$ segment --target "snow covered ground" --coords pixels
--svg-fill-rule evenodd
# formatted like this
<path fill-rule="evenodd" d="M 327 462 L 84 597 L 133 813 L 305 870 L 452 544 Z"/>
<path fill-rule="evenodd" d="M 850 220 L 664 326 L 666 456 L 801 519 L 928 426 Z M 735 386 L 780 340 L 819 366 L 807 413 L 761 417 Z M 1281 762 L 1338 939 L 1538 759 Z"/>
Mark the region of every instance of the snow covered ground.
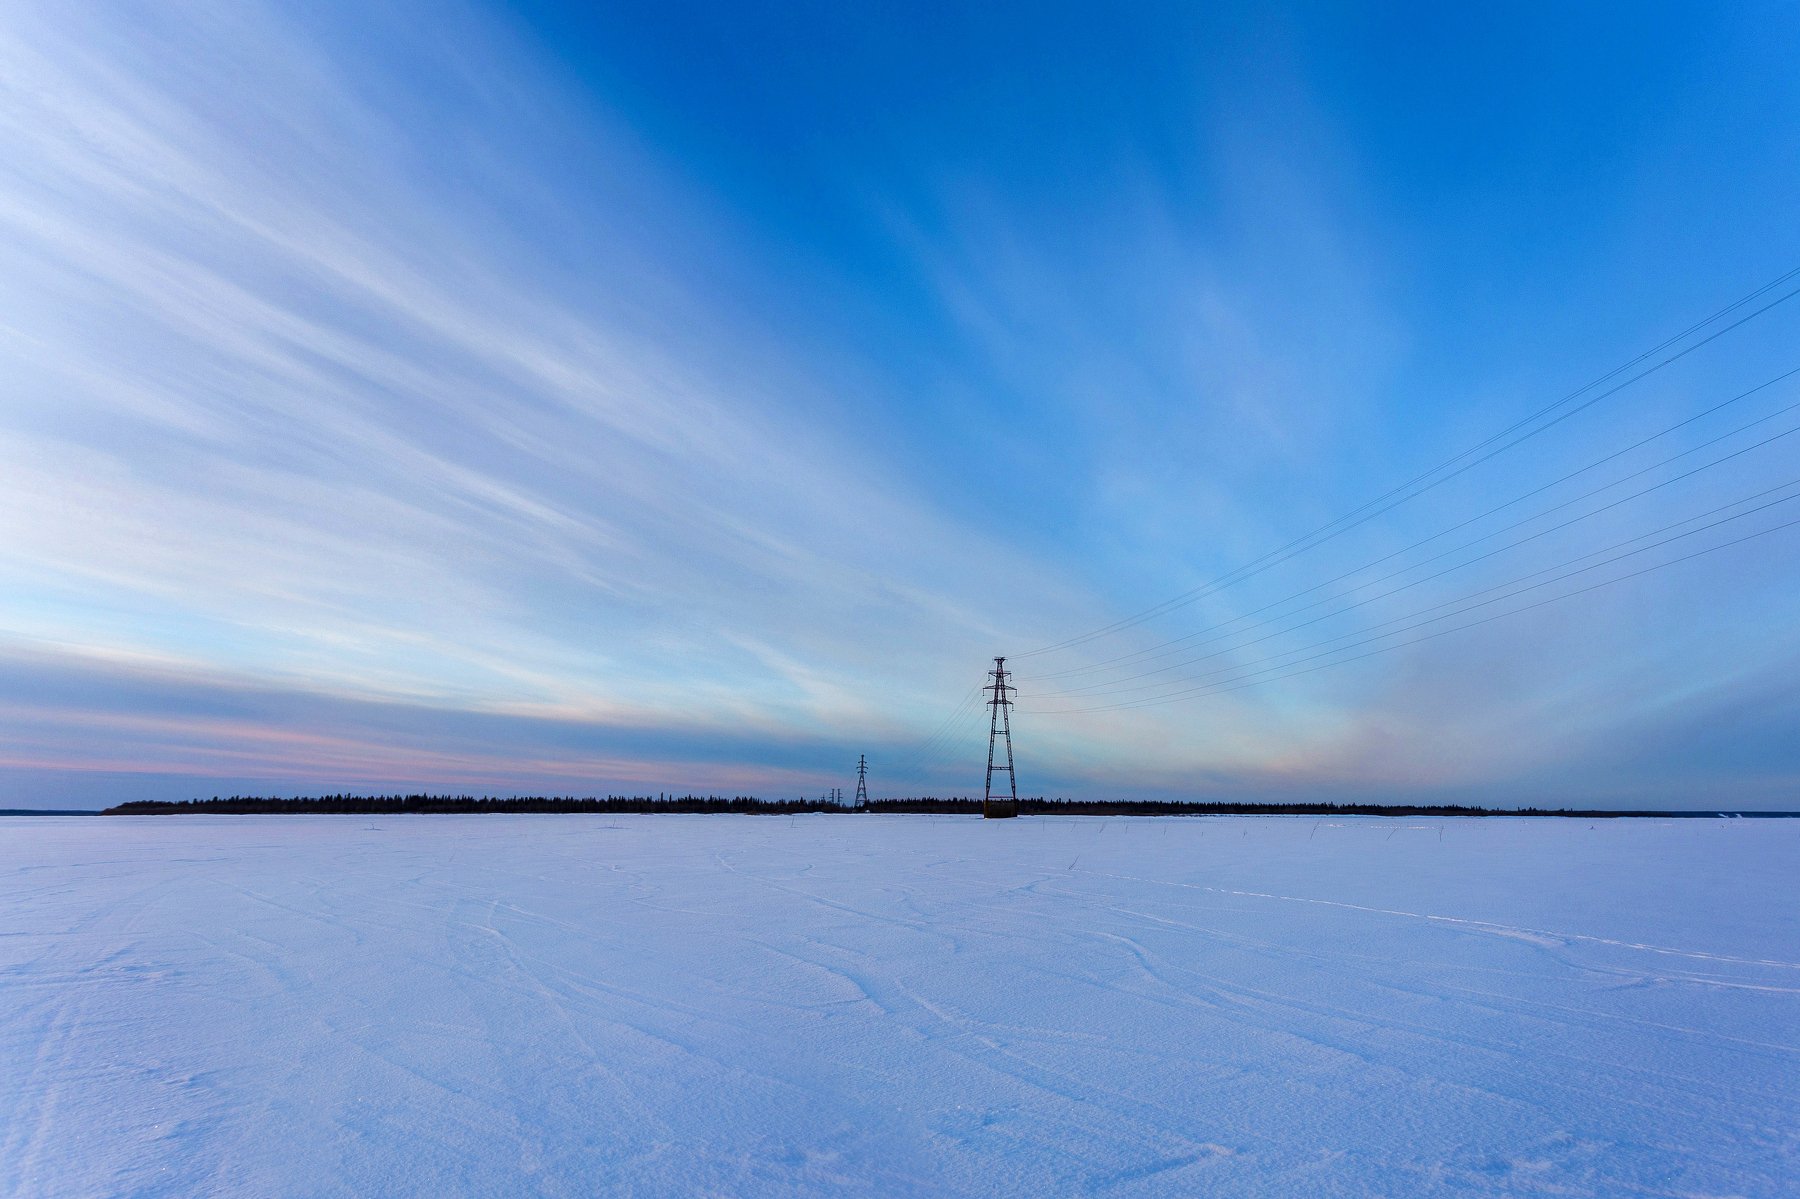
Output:
<path fill-rule="evenodd" d="M 0 1194 L 11 1196 L 1055 1196 L 1788 1195 L 1800 1193 L 1800 821 L 1081 819 L 886 817 L 275 817 L 18 818 L 0 822 Z"/>

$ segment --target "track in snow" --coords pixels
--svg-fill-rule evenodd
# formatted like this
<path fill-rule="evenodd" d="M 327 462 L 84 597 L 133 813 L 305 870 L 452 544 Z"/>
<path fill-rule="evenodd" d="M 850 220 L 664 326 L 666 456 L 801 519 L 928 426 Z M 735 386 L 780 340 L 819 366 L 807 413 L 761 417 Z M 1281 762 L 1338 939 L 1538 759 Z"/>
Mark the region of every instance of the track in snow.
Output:
<path fill-rule="evenodd" d="M 1783 1195 L 1800 1188 L 1800 936 L 1792 890 L 1800 862 L 1800 822 L 1483 820 L 818 817 L 260 817 L 9 820 L 0 839 L 0 1193 L 23 1196 L 360 1195 Z"/>

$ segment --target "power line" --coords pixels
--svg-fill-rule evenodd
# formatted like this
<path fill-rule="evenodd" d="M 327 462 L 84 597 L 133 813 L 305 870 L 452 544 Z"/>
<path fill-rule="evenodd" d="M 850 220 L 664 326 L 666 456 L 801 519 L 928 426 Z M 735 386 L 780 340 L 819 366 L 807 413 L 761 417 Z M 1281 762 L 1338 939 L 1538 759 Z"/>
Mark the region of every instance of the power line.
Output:
<path fill-rule="evenodd" d="M 979 747 L 979 728 L 973 723 L 956 727 L 927 757 L 920 760 L 914 769 L 921 772 L 930 770 L 944 762 L 952 755 L 967 749 L 974 753 Z M 975 708 L 964 709 L 966 714 L 972 714 Z"/>
<path fill-rule="evenodd" d="M 1575 577 L 1631 557 L 1759 512 L 1800 498 L 1800 493 L 1772 501 L 1749 510 L 1711 523 L 1616 556 L 1519 589 L 1509 594 L 1495 597 L 1456 611 L 1441 614 L 1408 626 L 1373 636 L 1347 646 L 1342 646 L 1290 662 L 1253 671 L 1248 675 L 1173 693 L 1114 704 L 1072 709 L 1033 709 L 1033 714 L 1046 715 L 1070 715 L 1087 713 L 1125 710 L 1159 705 L 1202 696 L 1226 692 L 1315 672 L 1330 666 L 1341 665 L 1371 657 L 1381 653 L 1430 640 L 1448 633 L 1476 627 L 1504 617 L 1584 594 L 1612 584 L 1638 577 L 1727 548 L 1800 524 L 1800 519 L 1791 520 L 1768 528 L 1685 555 L 1560 595 L 1537 601 L 1509 611 L 1492 615 L 1472 622 L 1433 632 L 1424 636 L 1350 657 L 1327 662 L 1301 670 L 1278 673 L 1305 662 L 1335 654 L 1406 632 L 1486 606 L 1509 599 L 1533 590 Z M 1308 646 L 1264 660 L 1272 662 L 1277 658 L 1287 657 L 1313 647 Z M 1800 478 L 1769 490 L 1776 491 L 1800 485 Z M 1484 593 L 1479 591 L 1446 603 L 1455 603 Z M 1395 620 L 1405 620 L 1432 609 L 1427 608 Z M 1522 580 L 1515 580 L 1485 590 L 1494 590 L 1511 585 Z M 1345 638 L 1339 637 L 1315 644 L 1323 646 Z M 1741 504 L 1756 496 L 1735 502 Z M 1273 675 L 1268 678 L 1258 678 L 1257 675 Z M 1359 634 L 1347 634 L 1343 636 L 1356 636 Z M 1241 669 L 1240 666 L 1226 669 Z M 1618 544 L 1629 544 L 1629 540 Z M 1700 517 L 1690 517 L 1690 521 Z M 1370 628 L 1380 628 L 1379 624 Z M 1533 577 L 1528 575 L 1521 578 Z M 1446 606 L 1441 604 L 1434 607 Z"/>
<path fill-rule="evenodd" d="M 936 751 L 946 739 L 952 738 L 958 733 L 960 719 L 976 705 L 983 693 L 983 687 L 978 684 L 969 690 L 957 707 L 945 720 L 934 734 L 921 747 L 920 752 L 922 756 Z"/>
<path fill-rule="evenodd" d="M 984 688 L 978 683 L 967 692 L 957 706 L 912 753 L 910 763 L 901 773 L 905 775 L 915 774 L 940 756 L 946 738 L 954 738 L 958 728 L 957 722 L 969 711 L 972 704 L 982 696 Z"/>
<path fill-rule="evenodd" d="M 1099 672 L 1113 666 L 1165 657 L 1164 651 L 1190 642 L 1205 633 L 1224 628 L 1374 568 L 1590 472 L 1790 378 L 1800 373 L 1798 366 L 1705 409 L 1621 449 L 1392 552 L 1234 618 L 1165 641 L 1148 648 L 1086 665 L 1032 676 L 1033 681 L 1046 681 Z M 1761 424 L 1800 407 L 1800 403 L 1791 404 L 1617 480 L 1575 499 L 1585 498 Z M 1504 531 L 1503 527 L 1488 536 Z"/>
<path fill-rule="evenodd" d="M 1627 379 L 1605 389 L 1533 429 L 1527 427 L 1682 340 L 1800 275 L 1798 266 L 1648 350 L 1440 464 L 1408 480 L 1330 522 L 1206 584 L 1099 629 L 1018 655 L 1023 658 L 1060 651 L 1139 625 L 1287 561 L 1421 495 L 1536 436 L 1681 359 L 1800 294 L 1800 289 L 1793 289 Z M 1527 431 L 1509 441 L 1504 440 L 1523 428 Z"/>
<path fill-rule="evenodd" d="M 967 690 L 958 705 L 918 747 L 921 751 L 928 747 L 940 737 L 954 722 L 974 699 L 981 695 L 983 689 L 979 683 Z"/>
<path fill-rule="evenodd" d="M 1101 698 L 1103 694 L 1123 694 L 1133 691 L 1144 691 L 1162 687 L 1179 686 L 1233 670 L 1239 670 L 1245 667 L 1276 663 L 1279 659 L 1317 649 L 1345 639 L 1365 636 L 1375 629 L 1413 619 L 1432 611 L 1462 603 L 1493 592 L 1503 590 L 1575 564 L 1586 559 L 1613 552 L 1635 543 L 1670 531 L 1778 492 L 1783 491 L 1800 484 L 1800 478 L 1764 490 L 1670 524 L 1632 537 L 1594 551 L 1579 555 L 1549 567 L 1544 568 L 1443 601 L 1388 620 L 1379 622 L 1362 629 L 1282 652 L 1256 662 L 1246 664 L 1241 663 L 1184 679 L 1169 680 L 1161 683 L 1140 685 L 1136 687 L 1115 687 L 1109 692 L 1089 695 L 1084 698 L 1093 699 Z M 1183 665 L 1191 665 L 1243 649 L 1273 638 L 1323 621 L 1352 610 L 1359 605 L 1349 605 L 1344 608 L 1281 630 L 1263 637 L 1239 644 L 1193 660 Z M 1642 547 L 1620 557 L 1628 557 L 1726 522 L 1720 521 L 1651 545 Z M 1620 558 L 1614 558 L 1601 563 L 1594 563 L 1573 573 L 1596 569 Z M 1758 507 L 1725 519 L 1733 520 L 1742 518 L 1762 509 Z M 1047 696 L 1047 698 L 1082 698 L 1079 693 L 1069 692 L 1060 696 Z M 1431 620 L 1443 619 L 1455 612 L 1431 618 Z M 1785 497 L 1773 503 L 1780 503 L 1797 497 Z M 1385 594 L 1394 594 L 1402 588 Z M 1565 579 L 1571 575 L 1558 576 Z"/>
<path fill-rule="evenodd" d="M 1372 602 L 1386 598 L 1544 537 L 1616 508 L 1710 469 L 1738 458 L 1745 454 L 1800 432 L 1800 424 L 1704 464 L 1567 520 L 1412 581 L 1354 602 L 1338 609 L 1274 632 L 1220 652 L 1229 652 L 1233 648 L 1242 648 L 1327 619 Z M 1501 528 L 1375 579 L 1318 600 L 1279 616 L 1256 622 L 1239 632 L 1246 632 L 1285 620 L 1323 604 L 1355 594 L 1359 590 L 1395 578 L 1465 549 L 1470 548 L 1509 530 L 1525 525 L 1586 498 L 1590 498 L 1635 476 L 1625 477 Z M 1130 680 L 1170 672 L 1220 655 L 1215 653 L 1141 673 L 1051 693 L 1057 695 L 1072 695 L 1104 693 Z M 1687 455 L 1691 449 L 1637 473 L 1641 474 Z M 1199 643 L 1201 645 L 1210 644 L 1232 634 L 1222 634 Z M 1739 429 L 1716 440 L 1744 431 Z M 1798 403 L 1789 407 L 1800 407 Z"/>
<path fill-rule="evenodd" d="M 1253 679 L 1207 689 L 1208 694 L 1220 694 L 1310 673 L 1364 659 L 1481 625 L 1622 582 L 1753 540 L 1800 524 L 1799 518 L 1680 557 L 1579 589 L 1462 625 L 1437 631 L 1415 639 L 1268 679 Z M 1040 714 L 1068 715 L 1078 712 L 1099 712 L 1153 706 L 1161 702 L 1174 702 L 1172 697 L 1166 701 L 1149 701 L 1111 706 Z"/>

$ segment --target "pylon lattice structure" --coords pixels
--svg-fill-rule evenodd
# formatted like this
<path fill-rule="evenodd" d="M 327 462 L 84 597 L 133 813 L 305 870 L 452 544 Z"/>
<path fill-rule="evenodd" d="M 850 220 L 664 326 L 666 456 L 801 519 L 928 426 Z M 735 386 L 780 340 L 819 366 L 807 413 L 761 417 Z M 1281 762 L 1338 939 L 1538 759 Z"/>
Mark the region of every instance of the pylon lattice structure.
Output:
<path fill-rule="evenodd" d="M 1017 817 L 1018 811 L 1017 793 L 1010 728 L 1010 694 L 1017 689 L 1008 684 L 1004 656 L 996 656 L 994 669 L 987 674 L 991 681 L 983 690 L 992 694 L 986 705 L 990 707 L 990 735 L 983 812 L 985 818 Z M 995 773 L 1005 771 L 1007 785 L 1005 793 L 997 793 L 994 786 Z M 1005 749 L 1005 765 L 996 764 L 996 749 L 1003 740 Z"/>
<path fill-rule="evenodd" d="M 867 805 L 868 797 L 866 784 L 867 770 L 866 755 L 859 755 L 859 762 L 857 775 L 858 779 L 855 797 L 854 806 L 860 808 Z"/>

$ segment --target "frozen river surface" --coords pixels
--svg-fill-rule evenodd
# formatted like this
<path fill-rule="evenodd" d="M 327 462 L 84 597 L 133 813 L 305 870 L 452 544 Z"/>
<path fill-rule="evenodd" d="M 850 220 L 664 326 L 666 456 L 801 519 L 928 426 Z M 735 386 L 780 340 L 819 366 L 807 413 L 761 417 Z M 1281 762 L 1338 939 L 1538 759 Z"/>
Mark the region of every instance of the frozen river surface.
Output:
<path fill-rule="evenodd" d="M 0 822 L 0 1193 L 9 1196 L 1173 1196 L 1794 1196 L 1800 1183 L 1800 821 L 1030 819 L 1002 822 L 926 817 L 280 817 L 15 818 Z"/>

